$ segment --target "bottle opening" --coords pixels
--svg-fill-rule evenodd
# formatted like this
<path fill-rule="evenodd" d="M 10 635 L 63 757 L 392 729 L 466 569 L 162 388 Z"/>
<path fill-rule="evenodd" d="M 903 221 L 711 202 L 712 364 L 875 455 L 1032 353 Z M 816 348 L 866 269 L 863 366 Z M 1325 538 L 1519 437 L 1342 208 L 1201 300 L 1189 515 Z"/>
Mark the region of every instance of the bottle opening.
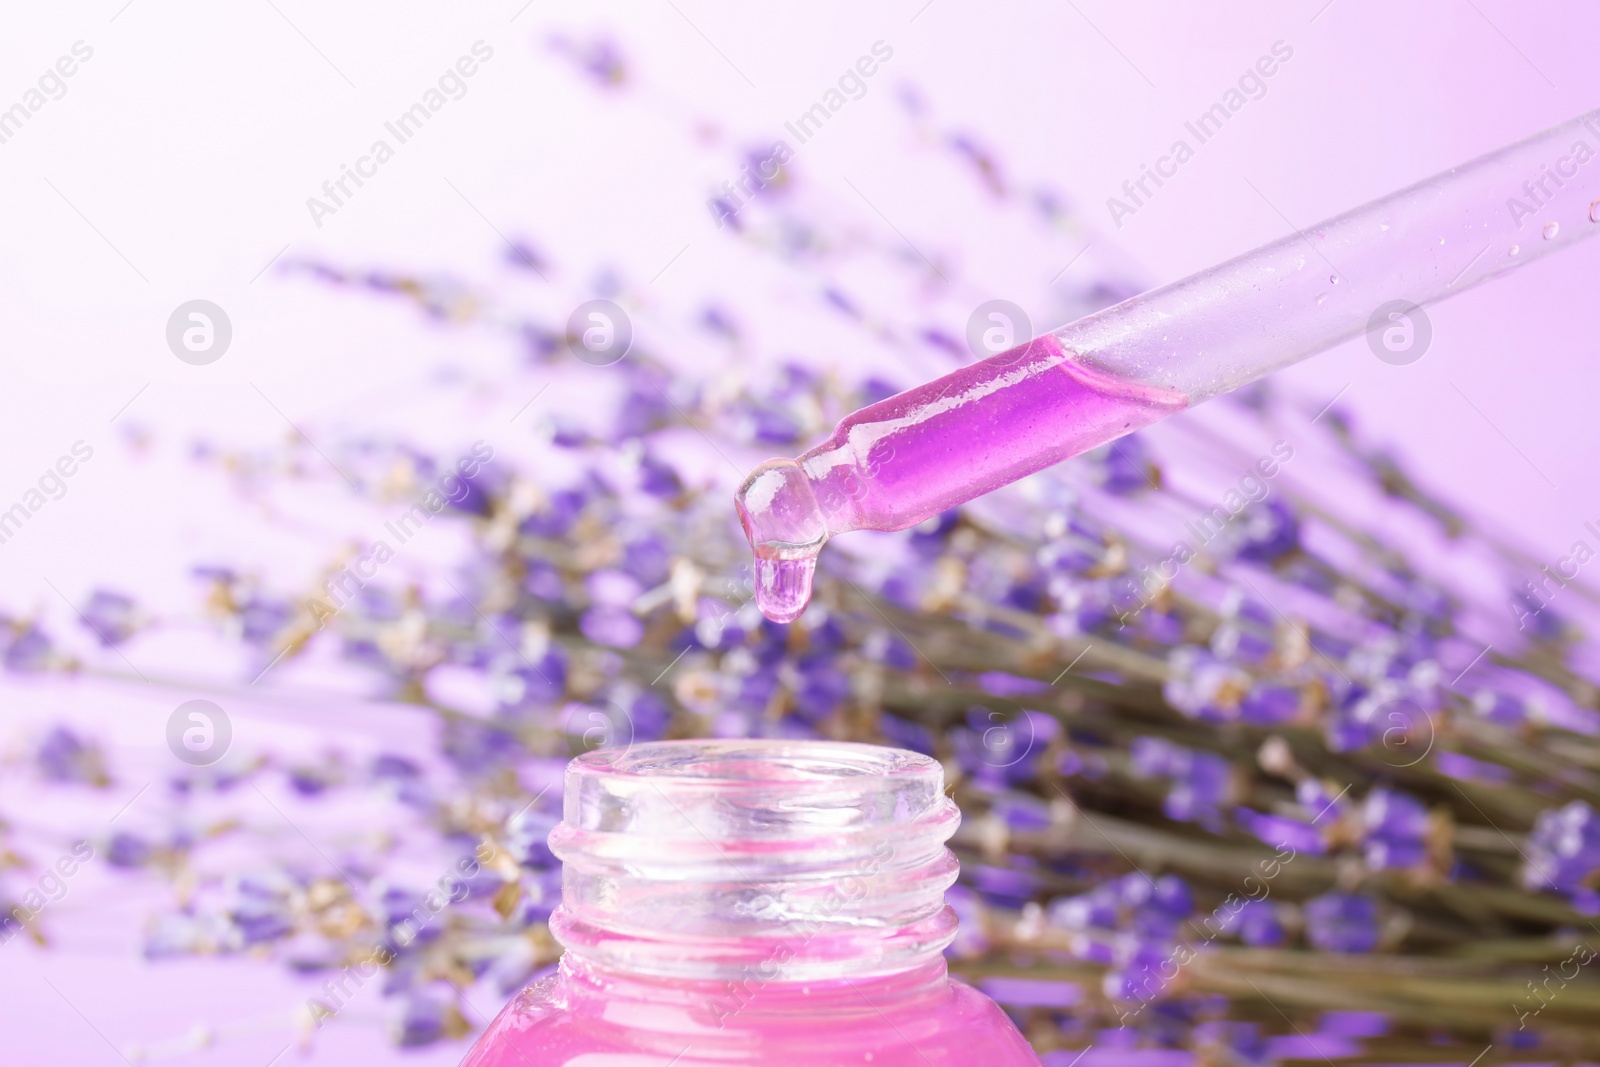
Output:
<path fill-rule="evenodd" d="M 653 742 L 618 752 L 598 751 L 579 756 L 567 768 L 562 823 L 551 833 L 551 847 L 564 863 L 562 904 L 550 921 L 552 930 L 569 952 L 595 967 L 640 975 L 717 979 L 764 967 L 764 981 L 797 981 L 905 971 L 938 957 L 955 935 L 955 916 L 944 904 L 944 891 L 954 882 L 958 864 L 945 846 L 960 816 L 944 789 L 942 767 L 921 754 L 865 744 L 771 740 Z"/>

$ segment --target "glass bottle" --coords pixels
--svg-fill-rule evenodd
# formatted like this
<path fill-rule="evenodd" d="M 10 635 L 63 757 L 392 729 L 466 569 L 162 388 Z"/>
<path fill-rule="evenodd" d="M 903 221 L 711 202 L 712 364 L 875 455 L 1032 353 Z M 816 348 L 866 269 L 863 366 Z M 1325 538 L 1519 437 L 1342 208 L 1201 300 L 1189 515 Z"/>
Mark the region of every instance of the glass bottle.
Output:
<path fill-rule="evenodd" d="M 865 744 L 773 740 L 665 741 L 580 756 L 566 770 L 563 820 L 549 840 L 563 864 L 563 899 L 550 928 L 566 950 L 556 972 L 528 986 L 507 1005 L 469 1053 L 462 1067 L 707 1067 L 711 1065 L 929 1067 L 1040 1067 L 1038 1058 L 1002 1010 L 977 990 L 949 978 L 942 952 L 955 936 L 956 918 L 942 897 L 957 875 L 957 862 L 945 845 L 960 819 L 937 762 L 920 754 Z"/>

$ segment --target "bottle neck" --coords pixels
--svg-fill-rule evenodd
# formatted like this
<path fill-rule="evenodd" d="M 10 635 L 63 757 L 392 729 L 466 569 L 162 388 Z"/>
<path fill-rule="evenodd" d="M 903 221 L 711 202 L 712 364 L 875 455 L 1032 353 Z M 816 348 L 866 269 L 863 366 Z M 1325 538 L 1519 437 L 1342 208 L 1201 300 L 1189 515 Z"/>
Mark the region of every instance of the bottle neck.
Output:
<path fill-rule="evenodd" d="M 960 813 L 943 791 L 942 768 L 928 757 L 875 746 L 826 742 L 742 741 L 665 742 L 578 757 L 567 771 L 563 821 L 551 834 L 550 845 L 563 862 L 563 902 L 551 919 L 551 930 L 582 972 L 695 981 L 821 982 L 916 972 L 936 964 L 955 933 L 955 916 L 942 900 L 958 869 L 946 846 Z"/>

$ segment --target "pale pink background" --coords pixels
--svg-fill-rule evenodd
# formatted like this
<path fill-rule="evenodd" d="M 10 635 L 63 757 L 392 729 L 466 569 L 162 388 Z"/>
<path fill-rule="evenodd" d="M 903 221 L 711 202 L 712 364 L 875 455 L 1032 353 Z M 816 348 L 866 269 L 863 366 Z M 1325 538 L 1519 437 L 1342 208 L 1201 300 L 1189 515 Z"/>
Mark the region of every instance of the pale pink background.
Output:
<path fill-rule="evenodd" d="M 0 554 L 0 603 L 67 621 L 52 584 L 74 600 L 108 579 L 174 615 L 195 612 L 184 569 L 195 558 L 251 557 L 289 573 L 309 567 L 327 545 L 268 534 L 214 476 L 194 473 L 183 450 L 195 438 L 256 447 L 280 440 L 287 429 L 261 392 L 316 438 L 389 425 L 444 451 L 481 435 L 475 426 L 438 426 L 393 397 L 448 360 L 509 365 L 503 342 L 487 333 L 434 334 L 375 302 L 341 299 L 261 268 L 279 252 L 472 273 L 502 251 L 499 239 L 444 181 L 455 184 L 499 229 L 585 249 L 649 278 L 683 250 L 657 284 L 665 300 L 739 296 L 703 199 L 727 175 L 684 160 L 683 116 L 714 115 L 727 139 L 773 138 L 879 38 L 896 56 L 797 163 L 803 180 L 866 193 L 917 246 L 982 248 L 962 265 L 1053 327 L 1049 275 L 1008 261 L 1007 235 L 979 233 L 892 149 L 904 129 L 893 86 L 912 81 L 946 122 L 979 132 L 1019 177 L 1048 180 L 1075 196 L 1095 257 L 1151 284 L 1172 280 L 1283 234 L 1283 221 L 1245 179 L 1301 227 L 1600 104 L 1600 10 L 1588 4 L 1466 0 L 1298 0 L 1205 6 L 1077 0 L 1076 6 L 905 1 L 887 5 L 567 4 L 317 4 L 280 0 L 278 7 L 357 87 L 350 87 L 270 5 L 110 1 L 12 7 L 0 35 L 0 105 L 7 105 L 78 38 L 96 55 L 0 153 L 0 346 L 0 502 L 7 505 L 78 438 L 97 456 Z M 1600 516 L 1600 421 L 1594 418 L 1600 243 L 1595 241 L 1435 309 L 1433 349 L 1416 366 L 1384 366 L 1357 340 L 1283 375 L 1306 394 L 1341 399 L 1374 438 L 1393 443 L 1431 483 L 1493 517 L 1551 561 Z M 107 899 L 94 938 L 53 957 L 14 944 L 0 955 L 0 1045 L 6 1063 L 118 1063 L 113 1053 L 43 981 L 47 977 L 115 1042 L 174 1037 L 197 1020 L 273 1015 L 305 994 L 269 967 L 240 962 L 141 967 L 131 957 L 140 903 L 85 882 L 83 901 Z M 303 202 L 477 38 L 496 48 L 467 93 L 319 231 Z M 1120 231 L 1111 228 L 1103 203 L 1280 38 L 1296 53 L 1255 100 Z M 608 107 L 541 45 L 552 28 L 580 34 L 611 27 L 634 64 L 636 103 Z M 234 321 L 233 350 L 209 368 L 180 364 L 163 343 L 167 314 L 193 296 L 219 302 Z M 13 685 L 1 690 L 8 729 L 62 712 L 93 715 L 83 694 Z M 182 1061 L 264 1064 L 283 1042 L 267 1035 Z M 538 384 L 521 379 L 481 401 L 484 425 L 502 426 Z M 317 1047 L 316 1063 L 375 1046 L 370 1033 L 336 1027 Z M 529 299 L 564 317 L 584 279 L 571 275 Z M 178 643 L 142 651 L 142 667 L 181 674 L 189 652 Z M 171 700 L 130 693 L 129 721 L 159 722 Z M 541 404 L 582 405 L 583 378 L 556 383 Z M 753 342 L 754 358 L 777 356 L 789 339 L 774 327 Z M 149 279 L 145 282 L 50 188 L 49 180 Z M 118 439 L 136 428 L 152 447 L 132 458 Z M 342 506 L 333 493 L 300 502 L 313 515 Z M 395 1059 L 450 1064 L 457 1047 Z"/>

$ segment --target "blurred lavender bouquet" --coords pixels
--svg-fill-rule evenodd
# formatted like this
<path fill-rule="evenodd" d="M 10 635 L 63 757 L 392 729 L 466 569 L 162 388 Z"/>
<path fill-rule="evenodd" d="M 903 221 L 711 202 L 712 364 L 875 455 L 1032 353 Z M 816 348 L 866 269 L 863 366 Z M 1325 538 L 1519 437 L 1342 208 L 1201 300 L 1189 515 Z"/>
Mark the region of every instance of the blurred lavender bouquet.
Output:
<path fill-rule="evenodd" d="M 262 453 L 199 452 L 250 492 L 277 480 L 352 484 L 386 523 L 300 586 L 260 580 L 250 559 L 202 560 L 192 574 L 210 626 L 255 657 L 247 682 L 293 699 L 297 663 L 336 661 L 372 706 L 431 717 L 425 749 L 295 761 L 261 751 L 166 775 L 171 825 L 95 839 L 119 875 L 171 887 L 145 938 L 148 957 L 253 954 L 305 974 L 309 992 L 294 1024 L 308 1043 L 368 986 L 379 988 L 402 1046 L 463 1038 L 560 952 L 546 928 L 561 876 L 544 838 L 559 815 L 560 768 L 576 751 L 668 737 L 823 737 L 905 746 L 942 759 L 966 819 L 952 844 L 962 862 L 951 968 L 1005 1004 L 1050 1064 L 1071 1064 L 1089 1047 L 1158 1061 L 1257 1064 L 1295 1060 L 1572 1060 L 1600 1055 L 1600 987 L 1588 966 L 1600 941 L 1600 748 L 1592 644 L 1576 621 L 1597 599 L 1580 585 L 1518 584 L 1539 565 L 1418 485 L 1331 408 L 1254 387 L 897 535 L 854 535 L 829 548 L 811 610 L 792 626 L 770 624 L 757 614 L 728 490 L 756 459 L 803 450 L 846 412 L 972 357 L 957 336 L 982 287 L 962 279 L 950 248 L 930 257 L 751 146 L 760 182 L 718 212 L 718 237 L 832 335 L 829 350 L 875 352 L 878 364 L 853 368 L 804 352 L 769 355 L 741 327 L 767 292 L 664 308 L 643 280 L 602 267 L 578 283 L 559 252 L 512 240 L 494 271 L 550 295 L 532 312 L 490 284 L 299 257 L 282 270 L 288 281 L 411 306 L 435 332 L 491 331 L 513 355 L 489 377 L 527 386 L 524 410 L 451 453 L 375 436 Z M 1041 262 L 1075 243 L 1080 225 L 1060 194 L 1012 181 L 976 139 L 942 129 L 909 89 L 899 99 L 912 149 L 983 208 L 1036 235 Z M 117 752 L 64 725 L 30 741 L 26 762 L 53 789 L 100 789 L 116 772 Z M 72 652 L 70 634 L 19 616 L 4 627 L 4 665 L 11 672 L 119 673 L 118 659 Z M 217 812 L 235 795 L 271 789 L 326 863 L 290 861 Z M 613 44 L 561 39 L 552 44 L 609 108 L 649 101 Z M 580 366 L 569 308 L 597 298 L 631 314 L 632 345 L 607 366 Z M 81 631 L 114 652 L 167 625 L 109 586 L 79 606 Z M 1130 294 L 1112 266 L 1090 260 L 1052 311 L 1063 321 Z M 412 535 L 448 526 L 456 532 L 443 559 L 389 568 Z M 585 374 L 583 410 L 540 405 L 538 382 Z M 336 836 L 375 797 L 402 832 Z M 27 904 L 18 877 L 0 884 L 29 918 L 12 931 L 47 939 L 53 916 Z"/>

